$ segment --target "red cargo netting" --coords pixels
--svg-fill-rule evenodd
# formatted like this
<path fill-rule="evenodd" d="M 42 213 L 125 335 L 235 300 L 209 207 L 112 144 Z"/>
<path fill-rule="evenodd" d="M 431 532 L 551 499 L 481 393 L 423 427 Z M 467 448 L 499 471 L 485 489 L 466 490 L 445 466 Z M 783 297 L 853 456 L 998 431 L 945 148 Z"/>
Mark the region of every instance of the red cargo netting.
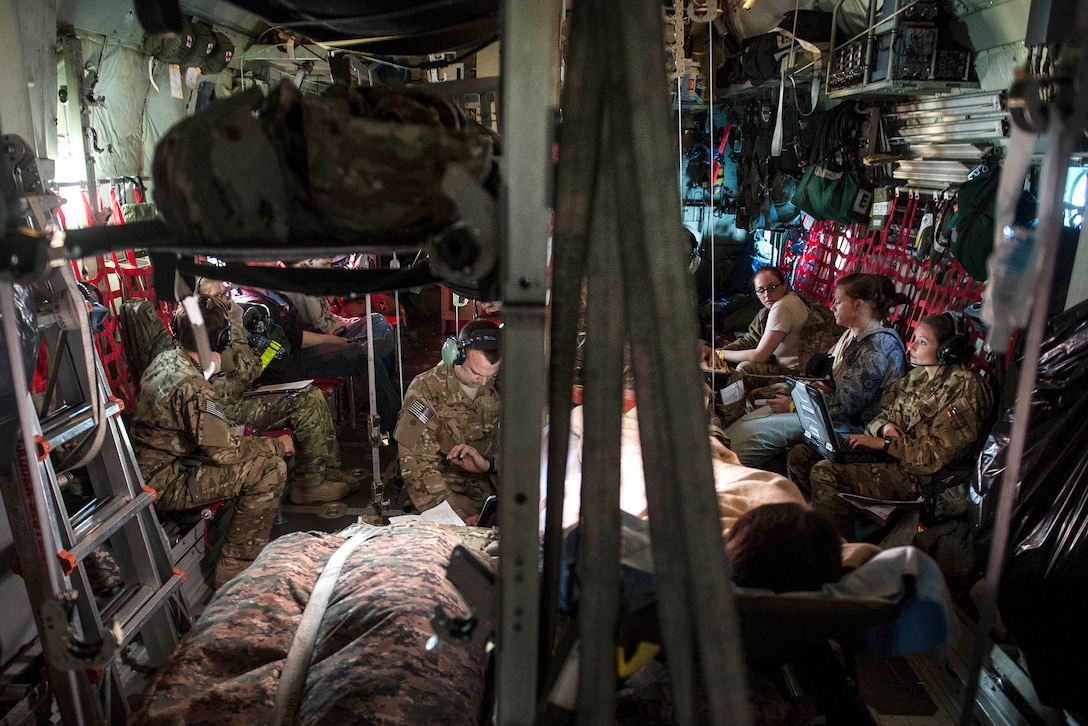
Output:
<path fill-rule="evenodd" d="M 950 310 L 961 311 L 981 299 L 982 283 L 971 278 L 958 263 L 946 253 L 934 263 L 927 254 L 919 262 L 917 251 L 918 227 L 926 207 L 915 194 L 900 193 L 893 201 L 888 225 L 881 231 L 869 231 L 857 225 L 843 227 L 832 222 L 815 222 L 809 231 L 804 251 L 793 259 L 783 260 L 786 271 L 793 270 L 793 287 L 810 299 L 830 305 L 833 300 L 834 281 L 841 276 L 855 272 L 886 274 L 909 302 L 893 310 L 892 321 L 905 340 L 909 340 L 918 321 L 928 315 Z"/>

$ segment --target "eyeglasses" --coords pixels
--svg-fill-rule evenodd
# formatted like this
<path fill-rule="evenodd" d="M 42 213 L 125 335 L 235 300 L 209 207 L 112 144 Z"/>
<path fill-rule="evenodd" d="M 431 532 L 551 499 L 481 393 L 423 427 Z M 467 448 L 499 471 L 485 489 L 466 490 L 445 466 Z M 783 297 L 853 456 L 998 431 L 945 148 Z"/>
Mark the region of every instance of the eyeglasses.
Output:
<path fill-rule="evenodd" d="M 782 286 L 782 283 L 776 283 L 763 287 L 759 287 L 755 288 L 755 293 L 758 295 L 766 294 L 766 293 L 775 291 Z"/>

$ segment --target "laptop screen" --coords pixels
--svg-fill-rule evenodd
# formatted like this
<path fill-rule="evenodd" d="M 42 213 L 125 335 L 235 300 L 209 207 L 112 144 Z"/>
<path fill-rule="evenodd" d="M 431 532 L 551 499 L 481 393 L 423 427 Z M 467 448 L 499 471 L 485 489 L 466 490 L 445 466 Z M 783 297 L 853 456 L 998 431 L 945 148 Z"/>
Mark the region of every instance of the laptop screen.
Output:
<path fill-rule="evenodd" d="M 806 437 L 813 445 L 828 452 L 834 452 L 838 450 L 838 437 L 834 430 L 821 393 L 813 387 L 801 381 L 790 381 L 793 385 L 791 395 L 800 421 Z"/>

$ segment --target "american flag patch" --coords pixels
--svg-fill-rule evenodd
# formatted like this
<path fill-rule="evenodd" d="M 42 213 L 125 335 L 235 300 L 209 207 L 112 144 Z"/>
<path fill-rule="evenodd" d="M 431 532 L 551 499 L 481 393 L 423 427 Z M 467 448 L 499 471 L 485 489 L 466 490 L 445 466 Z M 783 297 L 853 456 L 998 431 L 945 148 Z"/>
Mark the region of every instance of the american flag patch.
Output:
<path fill-rule="evenodd" d="M 205 399 L 204 406 L 205 411 L 209 414 L 221 419 L 225 419 L 225 416 L 220 406 L 214 401 L 209 399 Z"/>
<path fill-rule="evenodd" d="M 408 407 L 408 412 L 414 416 L 424 424 L 427 424 L 434 414 L 420 399 L 415 399 Z"/>

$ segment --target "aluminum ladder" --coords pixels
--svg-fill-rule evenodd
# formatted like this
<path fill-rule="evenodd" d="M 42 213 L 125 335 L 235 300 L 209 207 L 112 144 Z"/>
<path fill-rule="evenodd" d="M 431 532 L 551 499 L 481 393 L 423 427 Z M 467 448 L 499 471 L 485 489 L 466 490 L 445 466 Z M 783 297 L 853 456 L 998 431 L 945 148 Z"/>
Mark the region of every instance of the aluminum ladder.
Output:
<path fill-rule="evenodd" d="M 0 311 L 12 378 L 0 386 L 10 385 L 18 411 L 19 434 L 15 450 L 15 467 L 0 472 L 0 487 L 9 517 L 20 568 L 27 589 L 59 713 L 66 724 L 124 724 L 128 711 L 125 695 L 136 665 L 153 667 L 162 663 L 192 622 L 181 588 L 185 574 L 172 568 L 167 541 L 153 508 L 154 492 L 145 486 L 121 417 L 124 403 L 112 396 L 88 328 L 88 305 L 78 287 L 67 261 L 35 288 L 42 302 L 35 307 L 26 288 L 0 281 Z M 44 337 L 51 369 L 43 403 L 36 407 L 27 378 L 25 342 L 29 327 Z M 93 582 L 87 558 L 100 557 L 105 550 L 115 559 L 121 580 L 107 589 Z M 78 507 L 66 502 L 64 493 L 78 480 L 86 489 Z"/>

